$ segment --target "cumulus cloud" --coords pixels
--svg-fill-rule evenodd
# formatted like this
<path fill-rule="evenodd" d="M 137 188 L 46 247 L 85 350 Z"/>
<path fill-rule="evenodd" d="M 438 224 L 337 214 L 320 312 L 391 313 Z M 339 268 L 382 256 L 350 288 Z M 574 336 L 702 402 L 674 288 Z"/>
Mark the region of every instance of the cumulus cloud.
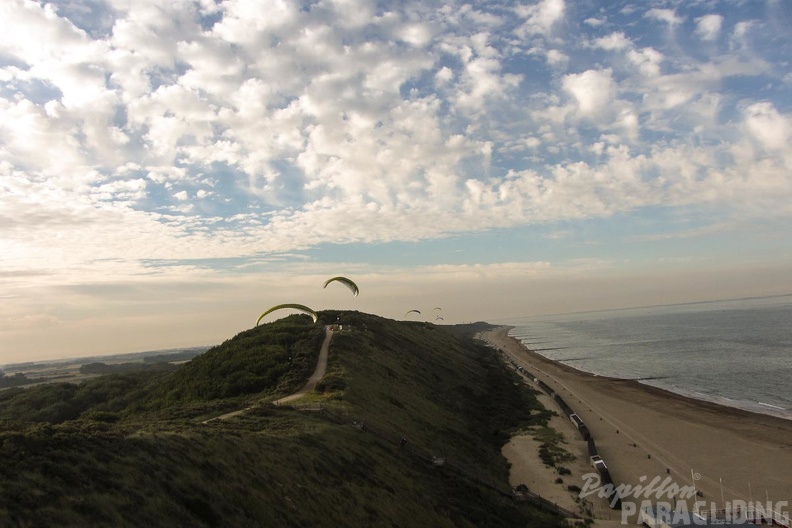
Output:
<path fill-rule="evenodd" d="M 636 66 L 642 74 L 648 77 L 655 77 L 659 76 L 661 72 L 660 67 L 663 60 L 663 54 L 652 48 L 644 48 L 639 50 L 630 50 L 628 53 L 628 58 L 631 63 Z"/>
<path fill-rule="evenodd" d="M 431 41 L 434 36 L 434 32 L 432 27 L 426 24 L 416 23 L 409 23 L 399 28 L 397 33 L 400 39 L 416 47 L 421 48 L 427 46 Z"/>
<path fill-rule="evenodd" d="M 674 27 L 680 24 L 684 21 L 684 17 L 679 17 L 673 9 L 667 9 L 653 8 L 647 11 L 646 16 L 649 18 L 663 22 L 667 24 L 671 27 Z"/>
<path fill-rule="evenodd" d="M 707 15 L 703 16 L 696 19 L 696 34 L 703 40 L 708 41 L 712 41 L 717 39 L 720 33 L 723 21 L 722 15 L 712 14 Z"/>
<path fill-rule="evenodd" d="M 595 39 L 594 46 L 608 51 L 621 50 L 632 47 L 632 43 L 630 39 L 626 37 L 623 32 L 616 32 L 601 38 Z"/>
<path fill-rule="evenodd" d="M 569 56 L 558 50 L 552 49 L 547 51 L 546 56 L 546 60 L 549 65 L 554 67 L 563 69 L 568 65 L 569 61 Z"/>
<path fill-rule="evenodd" d="M 516 9 L 517 15 L 524 19 L 524 23 L 518 32 L 524 35 L 538 34 L 549 35 L 555 25 L 563 20 L 566 6 L 564 0 L 542 0 L 533 5 L 519 5 Z"/>
<path fill-rule="evenodd" d="M 592 27 L 599 27 L 605 24 L 605 19 L 601 18 L 600 18 L 591 17 L 584 20 L 584 24 L 585 24 Z"/>
<path fill-rule="evenodd" d="M 607 112 L 610 104 L 614 98 L 616 86 L 613 79 L 611 70 L 588 70 L 578 74 L 569 74 L 562 79 L 562 85 L 564 89 L 576 102 L 576 111 L 582 118 L 595 118 Z"/>
<path fill-rule="evenodd" d="M 765 102 L 750 104 L 744 111 L 744 125 L 747 131 L 764 149 L 772 151 L 781 151 L 790 147 L 790 140 L 792 140 L 792 119 L 779 113 L 771 103 Z"/>
<path fill-rule="evenodd" d="M 51 272 L 67 281 L 82 273 L 162 274 L 170 261 L 231 258 L 254 261 L 261 256 L 309 250 L 321 241 L 345 244 L 430 240 L 500 227 L 521 227 L 574 218 L 606 216 L 643 207 L 704 203 L 731 210 L 777 202 L 776 212 L 788 211 L 790 114 L 773 90 L 755 91 L 777 81 L 786 66 L 773 50 L 774 35 L 764 36 L 749 12 L 737 10 L 733 31 L 725 29 L 723 15 L 689 8 L 606 11 L 545 0 L 515 6 L 450 4 L 438 9 L 421 3 L 321 2 L 302 8 L 292 2 L 117 2 L 97 20 L 77 19 L 52 5 L 13 0 L 0 6 L 7 29 L 0 34 L 0 232 L 5 269 Z M 670 42 L 665 26 L 690 33 Z M 721 34 L 731 38 L 718 47 Z"/>

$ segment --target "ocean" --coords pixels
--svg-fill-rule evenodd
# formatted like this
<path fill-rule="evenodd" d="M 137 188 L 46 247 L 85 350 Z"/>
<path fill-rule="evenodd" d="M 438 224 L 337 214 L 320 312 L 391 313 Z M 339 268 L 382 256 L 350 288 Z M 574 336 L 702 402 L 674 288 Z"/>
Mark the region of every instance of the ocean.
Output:
<path fill-rule="evenodd" d="M 659 306 L 654 307 L 523 318 L 497 321 L 514 327 L 509 334 L 525 343 L 526 347 L 550 359 L 596 375 L 633 379 L 687 396 L 752 411 L 792 419 L 792 295 Z"/>

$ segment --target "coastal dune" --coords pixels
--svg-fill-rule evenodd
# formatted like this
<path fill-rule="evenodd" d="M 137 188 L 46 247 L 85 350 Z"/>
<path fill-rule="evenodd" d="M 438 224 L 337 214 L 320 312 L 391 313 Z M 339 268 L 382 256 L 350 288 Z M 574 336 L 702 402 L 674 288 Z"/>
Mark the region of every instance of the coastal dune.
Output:
<path fill-rule="evenodd" d="M 646 485 L 655 478 L 700 491 L 699 501 L 705 501 L 707 510 L 738 500 L 777 504 L 782 501 L 792 502 L 792 420 L 754 413 L 689 398 L 633 381 L 591 375 L 554 362 L 528 350 L 522 343 L 508 335 L 509 326 L 481 333 L 481 339 L 488 342 L 550 386 L 584 421 L 596 442 L 599 453 L 607 464 L 615 484 Z M 536 469 L 513 463 L 512 472 L 525 468 L 526 474 L 516 476 L 517 480 L 536 481 Z M 569 450 L 580 454 L 580 444 L 586 445 L 573 431 L 566 436 L 574 441 Z M 602 513 L 603 498 L 587 497 L 595 502 L 595 514 Z M 627 499 L 638 506 L 645 498 Z M 545 405 L 552 409 L 553 400 L 547 397 Z M 511 446 L 512 456 L 523 456 Z M 686 501 L 689 508 L 693 508 L 693 497 Z M 648 499 L 657 502 L 658 498 L 653 492 Z M 613 519 L 621 515 L 596 515 Z M 665 494 L 661 500 L 670 501 Z"/>

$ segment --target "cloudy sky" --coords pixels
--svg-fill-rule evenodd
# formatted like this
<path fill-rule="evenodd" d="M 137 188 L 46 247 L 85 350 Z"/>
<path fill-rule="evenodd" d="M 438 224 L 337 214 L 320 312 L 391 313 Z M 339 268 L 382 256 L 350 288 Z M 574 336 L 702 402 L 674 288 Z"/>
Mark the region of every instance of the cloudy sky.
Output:
<path fill-rule="evenodd" d="M 402 319 L 406 310 L 442 306 L 445 323 L 792 292 L 792 4 L 791 0 L 480 1 L 70 0 L 48 3 L 26 0 L 0 1 L 0 332 L 0 363 L 6 362 L 218 343 L 253 325 L 260 312 L 278 302 L 304 303 L 316 309 L 342 307 Z M 322 290 L 323 281 L 337 274 L 355 279 L 362 291 L 356 299 L 340 283 Z"/>

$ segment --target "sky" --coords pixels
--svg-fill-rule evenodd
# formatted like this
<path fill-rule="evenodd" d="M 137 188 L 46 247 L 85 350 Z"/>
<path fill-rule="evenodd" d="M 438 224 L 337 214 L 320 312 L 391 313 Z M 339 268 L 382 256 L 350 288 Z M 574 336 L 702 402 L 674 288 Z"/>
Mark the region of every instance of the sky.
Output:
<path fill-rule="evenodd" d="M 67 0 L 56 2 L 0 1 L 0 321 L 0 363 L 217 344 L 254 325 L 259 314 L 276 303 L 301 303 L 316 309 L 350 309 L 402 320 L 411 308 L 433 322 L 441 306 L 443 322 L 496 321 L 531 315 L 792 293 L 792 0 L 484 1 Z M 361 287 L 357 298 L 338 282 L 322 289 L 326 278 L 347 275 Z"/>

